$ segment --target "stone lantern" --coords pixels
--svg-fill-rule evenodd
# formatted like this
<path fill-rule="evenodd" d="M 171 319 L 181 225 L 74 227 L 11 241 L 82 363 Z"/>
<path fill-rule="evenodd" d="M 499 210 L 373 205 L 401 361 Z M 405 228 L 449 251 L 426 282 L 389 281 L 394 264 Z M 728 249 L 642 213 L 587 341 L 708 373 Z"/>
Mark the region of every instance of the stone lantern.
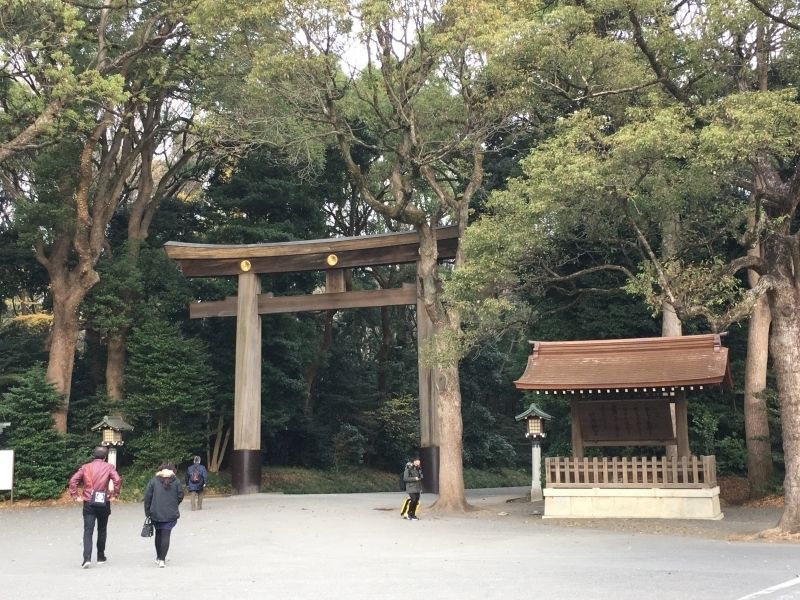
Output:
<path fill-rule="evenodd" d="M 122 433 L 124 431 L 132 431 L 134 428 L 118 416 L 104 416 L 102 421 L 91 428 L 92 431 L 102 431 L 102 439 L 100 445 L 108 448 L 108 462 L 112 464 L 116 467 L 116 459 L 117 447 L 124 444 Z"/>
<path fill-rule="evenodd" d="M 515 417 L 516 421 L 526 420 L 526 430 L 525 437 L 531 441 L 532 447 L 532 468 L 531 501 L 536 501 L 543 500 L 543 494 L 541 484 L 541 453 L 540 444 L 546 438 L 545 421 L 550 421 L 553 417 L 542 411 L 536 404 L 531 403 L 527 410 Z"/>

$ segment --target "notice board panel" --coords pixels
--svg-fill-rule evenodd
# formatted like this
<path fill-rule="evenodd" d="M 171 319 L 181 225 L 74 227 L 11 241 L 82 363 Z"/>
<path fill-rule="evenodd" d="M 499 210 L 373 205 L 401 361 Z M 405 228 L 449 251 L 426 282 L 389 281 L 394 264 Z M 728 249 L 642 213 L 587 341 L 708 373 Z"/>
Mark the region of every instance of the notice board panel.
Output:
<path fill-rule="evenodd" d="M 629 443 L 646 441 L 655 442 L 675 439 L 672 424 L 669 401 L 655 399 L 651 400 L 621 400 L 576 402 L 583 441 L 590 445 L 594 442 L 606 445 L 618 442 L 620 446 Z"/>
<path fill-rule="evenodd" d="M 0 450 L 0 490 L 4 491 L 13 489 L 14 457 L 14 450 Z"/>

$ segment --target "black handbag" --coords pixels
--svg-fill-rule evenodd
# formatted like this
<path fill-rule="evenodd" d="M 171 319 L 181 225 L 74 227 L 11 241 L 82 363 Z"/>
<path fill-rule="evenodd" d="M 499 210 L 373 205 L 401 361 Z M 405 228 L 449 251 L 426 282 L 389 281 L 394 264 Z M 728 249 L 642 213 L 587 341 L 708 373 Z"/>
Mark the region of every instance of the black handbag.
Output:
<path fill-rule="evenodd" d="M 154 534 L 154 526 L 152 522 L 150 517 L 146 517 L 141 532 L 141 537 L 152 537 Z"/>

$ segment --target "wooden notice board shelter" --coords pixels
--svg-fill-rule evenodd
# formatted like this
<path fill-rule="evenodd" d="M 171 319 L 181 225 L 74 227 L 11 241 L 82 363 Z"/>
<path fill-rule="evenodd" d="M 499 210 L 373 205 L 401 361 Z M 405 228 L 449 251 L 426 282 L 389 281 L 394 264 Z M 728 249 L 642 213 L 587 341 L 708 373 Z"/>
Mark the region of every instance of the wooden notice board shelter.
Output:
<path fill-rule="evenodd" d="M 532 349 L 524 374 L 514 383 L 518 389 L 534 391 L 538 394 L 566 396 L 570 402 L 573 458 L 548 458 L 546 468 L 548 488 L 671 488 L 705 488 L 717 490 L 714 457 L 693 457 L 689 446 L 687 394 L 712 386 L 731 386 L 731 377 L 727 350 L 718 334 L 692 336 L 556 342 L 531 342 Z M 646 446 L 677 446 L 677 457 L 585 458 L 585 447 Z M 588 511 L 594 514 L 576 514 L 576 510 L 558 516 L 654 516 L 650 514 L 596 514 L 601 501 L 595 498 Z M 614 497 L 608 502 L 608 507 L 633 506 Z M 718 518 L 718 500 L 716 508 L 699 518 Z M 580 503 L 573 497 L 573 506 Z"/>
<path fill-rule="evenodd" d="M 187 277 L 236 276 L 238 281 L 238 295 L 218 301 L 192 303 L 189 317 L 196 318 L 233 316 L 237 318 L 232 469 L 233 493 L 242 494 L 259 492 L 261 477 L 261 315 L 303 311 L 314 311 L 416 304 L 418 348 L 431 336 L 432 328 L 415 283 L 395 289 L 346 290 L 346 269 L 419 262 L 419 239 L 417 231 L 376 235 L 278 243 L 235 245 L 220 245 L 167 242 L 164 249 Z M 426 482 L 429 491 L 438 491 L 438 464 L 439 432 L 435 377 L 435 369 L 426 366 L 420 357 L 418 365 L 421 433 L 421 453 L 426 465 Z M 326 283 L 322 293 L 276 297 L 261 293 L 261 275 L 303 271 L 325 271 Z M 458 227 L 443 227 L 436 230 L 438 259 L 454 259 L 458 245 Z"/>

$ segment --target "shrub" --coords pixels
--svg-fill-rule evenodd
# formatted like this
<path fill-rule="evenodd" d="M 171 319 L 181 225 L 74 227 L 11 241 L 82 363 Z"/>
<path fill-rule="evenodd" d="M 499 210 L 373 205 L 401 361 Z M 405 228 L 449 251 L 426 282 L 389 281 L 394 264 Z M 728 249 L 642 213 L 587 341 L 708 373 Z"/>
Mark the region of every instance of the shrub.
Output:
<path fill-rule="evenodd" d="M 67 437 L 55 431 L 52 413 L 60 405 L 61 397 L 47 380 L 43 367 L 36 366 L 21 375 L 17 384 L 4 394 L 0 403 L 0 420 L 11 422 L 11 427 L 4 431 L 5 445 L 15 450 L 15 495 L 35 499 L 57 498 L 62 494 L 73 470 L 80 461 L 76 452 L 69 447 Z"/>
<path fill-rule="evenodd" d="M 362 465 L 365 452 L 366 439 L 356 426 L 344 423 L 340 428 L 339 432 L 335 435 L 333 440 L 334 454 L 334 468 L 338 469 L 343 466 L 350 465 Z"/>
<path fill-rule="evenodd" d="M 464 435 L 463 453 L 465 467 L 490 468 L 509 467 L 514 465 L 516 461 L 516 453 L 512 445 L 494 429 L 496 425 L 496 417 L 485 407 L 476 403 L 469 403 L 463 407 Z"/>
<path fill-rule="evenodd" d="M 135 456 L 133 463 L 136 467 L 146 470 L 150 469 L 154 472 L 160 463 L 165 460 L 171 461 L 177 465 L 186 460 L 192 455 L 194 444 L 194 435 L 171 431 L 148 431 L 131 440 L 128 445 L 131 451 Z"/>
<path fill-rule="evenodd" d="M 377 428 L 374 445 L 374 449 L 378 463 L 387 466 L 402 465 L 418 450 L 419 416 L 417 399 L 412 396 L 407 395 L 389 399 L 371 415 L 377 424 Z"/>

